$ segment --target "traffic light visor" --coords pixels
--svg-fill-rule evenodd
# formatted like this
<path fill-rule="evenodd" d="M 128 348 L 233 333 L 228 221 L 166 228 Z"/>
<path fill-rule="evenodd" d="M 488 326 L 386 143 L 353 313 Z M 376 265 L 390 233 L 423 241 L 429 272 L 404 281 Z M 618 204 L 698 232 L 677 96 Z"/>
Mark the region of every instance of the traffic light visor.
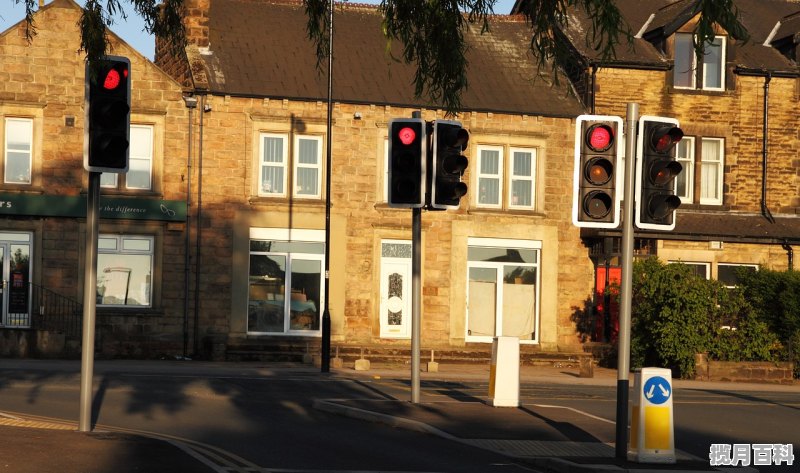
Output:
<path fill-rule="evenodd" d="M 664 160 L 652 162 L 650 173 L 650 179 L 653 184 L 660 186 L 666 185 L 674 179 L 682 170 L 682 166 L 678 161 Z"/>
<path fill-rule="evenodd" d="M 586 144 L 593 152 L 603 152 L 607 150 L 612 146 L 614 137 L 612 129 L 607 124 L 594 124 L 586 131 Z"/>
<path fill-rule="evenodd" d="M 660 153 L 666 153 L 676 144 L 682 139 L 684 134 L 682 130 L 678 127 L 665 125 L 655 129 L 652 138 L 652 145 L 655 150 Z"/>

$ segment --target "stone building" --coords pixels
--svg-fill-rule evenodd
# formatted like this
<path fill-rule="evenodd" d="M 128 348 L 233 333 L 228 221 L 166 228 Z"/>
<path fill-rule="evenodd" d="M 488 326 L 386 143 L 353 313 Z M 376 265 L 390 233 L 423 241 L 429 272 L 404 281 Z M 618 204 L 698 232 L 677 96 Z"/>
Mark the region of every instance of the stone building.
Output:
<path fill-rule="evenodd" d="M 327 64 L 317 65 L 314 47 L 307 37 L 302 3 L 289 0 L 187 0 L 188 45 L 176 55 L 158 44 L 154 65 L 112 34 L 113 54 L 129 57 L 132 65 L 132 171 L 123 176 L 103 175 L 98 296 L 98 355 L 143 357 L 180 354 L 218 359 L 298 359 L 304 353 L 318 354 L 322 311 L 330 309 L 333 346 L 344 354 L 401 359 L 408 356 L 411 302 L 411 210 L 388 207 L 386 190 L 388 121 L 418 113 L 426 120 L 457 119 L 469 130 L 467 192 L 458 210 L 422 212 L 422 347 L 454 359 L 487 358 L 494 335 L 519 336 L 525 356 L 576 355 L 586 340 L 606 338 L 610 332 L 594 314 L 595 292 L 612 278 L 618 266 L 619 230 L 580 230 L 571 224 L 575 117 L 588 113 L 624 116 L 626 102 L 639 102 L 641 114 L 678 118 L 686 136 L 677 150 L 686 170 L 677 183 L 682 202 L 674 232 L 637 232 L 637 253 L 695 265 L 698 273 L 734 283 L 737 266 L 791 268 L 793 246 L 797 245 L 800 178 L 797 129 L 796 2 L 738 0 L 750 42 L 721 30 L 700 66 L 686 53 L 695 16 L 689 1 L 618 1 L 636 39 L 612 61 L 601 61 L 585 43 L 586 19 L 578 10 L 559 38 L 573 49 L 572 61 L 561 66 L 568 80 L 552 86 L 546 73 L 538 78 L 529 49 L 529 26 L 517 15 L 494 17 L 490 32 L 481 34 L 479 25 L 467 26 L 469 84 L 459 116 L 447 118 L 438 105 L 413 97 L 414 69 L 393 58 L 402 56 L 399 44 L 388 55 L 376 7 L 344 3 L 336 6 L 331 126 L 328 130 Z M 81 10 L 72 0 L 55 0 L 36 12 L 37 37 L 27 42 L 23 22 L 0 34 L 0 134 L 3 138 L 0 193 L 0 251 L 7 290 L 3 291 L 0 352 L 7 355 L 59 355 L 77 353 L 84 269 L 86 173 L 83 169 L 84 66 L 77 29 L 62 27 L 76 22 Z M 330 196 L 329 300 L 325 301 L 325 235 L 328 192 Z"/>
<path fill-rule="evenodd" d="M 73 0 L 53 0 L 35 13 L 36 36 L 27 41 L 24 20 L 0 34 L 0 135 L 3 141 L 0 163 L 0 257 L 3 283 L 0 326 L 0 354 L 19 356 L 74 356 L 79 351 L 86 238 L 86 202 L 88 174 L 83 168 L 85 63 L 76 26 L 82 10 Z M 97 311 L 97 350 L 109 356 L 154 356 L 160 353 L 180 353 L 185 316 L 184 269 L 184 245 L 186 226 L 186 168 L 188 115 L 180 85 L 111 32 L 112 54 L 128 57 L 131 62 L 131 170 L 125 175 L 103 174 L 101 179 Z"/>
<path fill-rule="evenodd" d="M 194 136 L 202 182 L 200 278 L 200 325 L 207 340 L 230 358 L 266 357 L 318 344 L 323 307 L 326 148 L 332 145 L 330 300 L 333 345 L 342 349 L 367 347 L 375 355 L 408 349 L 410 333 L 411 211 L 386 205 L 387 124 L 390 119 L 408 117 L 417 110 L 425 120 L 446 118 L 441 109 L 413 96 L 413 69 L 387 55 L 376 7 L 345 4 L 336 6 L 331 136 L 327 131 L 327 66 L 317 69 L 314 48 L 305 33 L 305 10 L 300 2 L 282 1 L 192 0 L 187 9 L 188 46 L 183 57 L 176 57 L 157 47 L 156 63 L 182 83 L 204 110 Z M 582 108 L 564 86 L 551 86 L 546 77 L 533 81 L 536 74 L 528 49 L 527 26 L 519 17 L 495 17 L 490 32 L 481 36 L 479 25 L 469 25 L 469 88 L 463 98 L 464 112 L 455 117 L 470 131 L 466 180 L 469 190 L 458 211 L 424 212 L 422 219 L 422 347 L 444 352 L 478 352 L 485 358 L 494 335 L 519 335 L 525 352 L 577 352 L 582 348 L 572 317 L 591 294 L 592 266 L 575 228 L 570 225 L 572 128 Z"/>
<path fill-rule="evenodd" d="M 674 231 L 636 231 L 637 247 L 641 255 L 655 254 L 663 261 L 691 264 L 699 275 L 735 285 L 738 267 L 784 269 L 793 267 L 793 247 L 800 243 L 800 166 L 798 155 L 798 69 L 796 61 L 799 4 L 789 1 L 736 0 L 740 23 L 750 34 L 749 40 L 716 26 L 715 38 L 699 61 L 692 48 L 693 30 L 698 20 L 696 2 L 664 0 L 616 1 L 634 38 L 630 45 L 621 45 L 614 60 L 604 60 L 586 43 L 589 21 L 583 10 L 572 10 L 567 28 L 558 36 L 572 50 L 572 60 L 562 65 L 588 112 L 625 117 L 627 102 L 639 103 L 639 114 L 677 118 L 685 135 L 677 148 L 677 158 L 685 168 L 676 181 L 675 191 L 681 200 Z M 583 230 L 581 236 L 591 248 L 599 269 L 597 287 L 602 289 L 606 272 L 613 274 L 618 263 L 620 230 Z M 514 12 L 524 7 L 525 0 L 516 3 Z"/>

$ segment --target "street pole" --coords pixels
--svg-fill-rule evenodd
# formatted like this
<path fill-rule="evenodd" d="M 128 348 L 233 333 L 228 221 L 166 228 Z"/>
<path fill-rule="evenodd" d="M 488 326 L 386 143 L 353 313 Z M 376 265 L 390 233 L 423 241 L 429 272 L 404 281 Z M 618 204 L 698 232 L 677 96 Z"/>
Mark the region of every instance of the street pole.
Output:
<path fill-rule="evenodd" d="M 620 298 L 618 349 L 616 432 L 616 458 L 621 459 L 626 459 L 628 446 L 628 417 L 631 327 L 632 288 L 633 248 L 634 239 L 633 220 L 634 194 L 634 172 L 636 156 L 636 140 L 639 106 L 635 103 L 628 103 L 626 119 L 626 152 L 625 156 L 624 189 L 622 252 L 622 276 Z"/>
<path fill-rule="evenodd" d="M 412 208 L 412 308 L 411 363 L 411 401 L 414 405 L 420 402 L 420 350 L 421 328 L 421 222 L 422 208 Z M 412 113 L 412 118 L 421 118 L 421 111 L 416 111 Z M 424 181 L 421 185 L 428 187 Z M 425 146 L 426 153 L 429 147 Z M 422 159 L 428 159 L 424 155 Z"/>
<path fill-rule="evenodd" d="M 412 314 L 411 367 L 411 402 L 415 404 L 420 403 L 420 347 L 421 329 L 420 325 L 421 321 L 421 274 L 421 208 L 412 208 L 412 219 Z"/>
<path fill-rule="evenodd" d="M 332 133 L 332 95 L 333 41 L 333 20 L 334 0 L 329 1 L 329 16 L 328 75 L 327 106 L 327 136 L 326 159 L 326 196 L 325 229 L 324 282 L 324 296 L 325 304 L 322 319 L 321 364 L 321 372 L 326 373 L 330 371 L 331 316 L 329 308 L 330 278 L 330 241 L 331 197 Z"/>
<path fill-rule="evenodd" d="M 87 204 L 87 223 L 85 248 L 83 312 L 82 353 L 80 395 L 79 432 L 88 432 L 92 430 L 91 419 L 92 415 L 93 371 L 95 335 L 96 302 L 98 226 L 98 208 L 100 188 L 100 172 L 89 172 L 89 182 Z"/>

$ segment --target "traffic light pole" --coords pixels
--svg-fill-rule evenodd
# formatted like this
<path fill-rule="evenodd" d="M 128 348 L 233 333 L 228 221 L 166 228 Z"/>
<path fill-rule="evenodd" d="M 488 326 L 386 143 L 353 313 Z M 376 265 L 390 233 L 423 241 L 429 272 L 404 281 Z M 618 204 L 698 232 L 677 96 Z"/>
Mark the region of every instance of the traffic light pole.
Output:
<path fill-rule="evenodd" d="M 622 249 L 622 279 L 621 283 L 618 346 L 617 395 L 616 428 L 616 458 L 626 460 L 628 447 L 628 418 L 630 355 L 632 287 L 633 254 L 634 232 L 633 228 L 634 220 L 634 171 L 636 158 L 636 142 L 639 107 L 637 103 L 628 103 L 626 118 L 626 147 L 624 181 L 624 195 Z"/>
<path fill-rule="evenodd" d="M 95 337 L 97 262 L 98 232 L 98 209 L 100 189 L 100 172 L 89 172 L 89 185 L 88 190 L 84 274 L 83 319 L 81 376 L 80 393 L 79 432 L 88 432 L 92 430 L 91 419 L 92 415 L 93 371 Z"/>
<path fill-rule="evenodd" d="M 411 354 L 411 401 L 414 405 L 420 402 L 420 351 L 421 329 L 421 246 L 422 208 L 412 208 L 412 299 Z M 412 112 L 412 118 L 418 119 L 422 118 L 419 110 Z M 429 146 L 424 149 L 429 150 Z"/>
<path fill-rule="evenodd" d="M 421 220 L 422 208 L 412 208 L 412 313 L 411 366 L 411 402 L 415 404 L 420 403 L 420 350 L 421 328 Z"/>

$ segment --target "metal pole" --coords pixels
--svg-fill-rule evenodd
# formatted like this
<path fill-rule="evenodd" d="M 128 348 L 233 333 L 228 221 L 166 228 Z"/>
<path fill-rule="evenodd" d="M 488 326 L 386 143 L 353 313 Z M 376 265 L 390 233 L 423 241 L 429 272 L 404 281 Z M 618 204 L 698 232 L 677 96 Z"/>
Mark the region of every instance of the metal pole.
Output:
<path fill-rule="evenodd" d="M 79 432 L 88 432 L 92 430 L 92 390 L 95 335 L 96 302 L 98 225 L 98 209 L 101 172 L 89 172 L 89 182 L 87 204 L 87 224 L 85 248 L 83 312 L 82 351 L 80 397 Z"/>
<path fill-rule="evenodd" d="M 330 371 L 331 318 L 329 309 L 330 269 L 330 228 L 332 156 L 332 115 L 333 51 L 333 21 L 334 1 L 330 0 L 329 5 L 329 37 L 327 111 L 327 133 L 326 162 L 326 200 L 325 225 L 324 280 L 324 294 L 325 306 L 322 318 L 321 363 L 321 372 L 325 373 Z"/>
<path fill-rule="evenodd" d="M 628 103 L 626 121 L 626 140 L 624 201 L 622 249 L 622 279 L 621 283 L 618 344 L 617 406 L 616 419 L 616 458 L 621 459 L 626 459 L 628 446 L 628 414 L 630 357 L 631 321 L 632 289 L 633 245 L 634 241 L 633 218 L 634 196 L 634 171 L 636 156 L 636 141 L 639 106 L 635 103 Z"/>
<path fill-rule="evenodd" d="M 411 371 L 411 402 L 415 404 L 420 402 L 420 358 L 421 320 L 421 215 L 421 208 L 414 208 L 412 214 L 412 308 Z"/>

